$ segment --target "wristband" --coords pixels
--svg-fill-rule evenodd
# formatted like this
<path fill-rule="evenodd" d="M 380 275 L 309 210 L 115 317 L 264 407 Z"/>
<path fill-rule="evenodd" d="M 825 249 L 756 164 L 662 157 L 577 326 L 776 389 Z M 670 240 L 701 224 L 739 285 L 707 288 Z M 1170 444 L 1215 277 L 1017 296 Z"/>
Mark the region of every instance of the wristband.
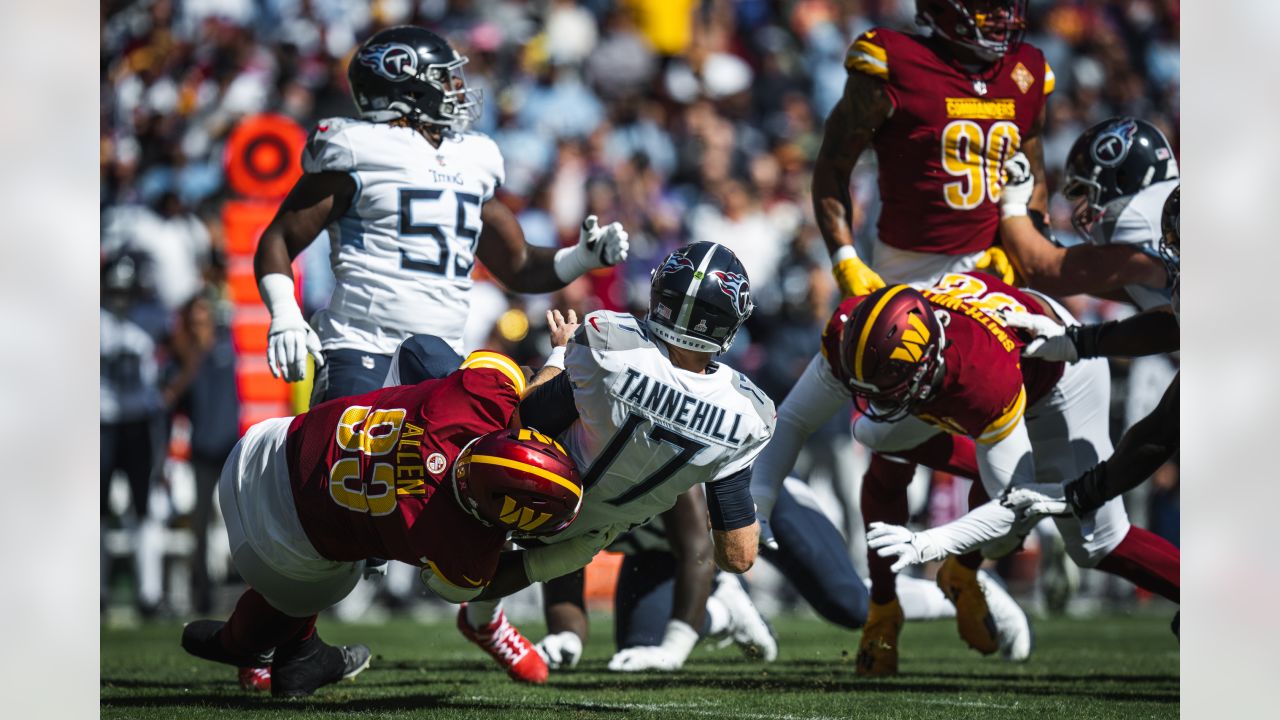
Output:
<path fill-rule="evenodd" d="M 302 313 L 295 299 L 295 284 L 292 278 L 281 273 L 270 273 L 261 278 L 258 283 L 260 294 L 273 320 L 283 315 L 287 317 L 294 316 L 301 319 Z"/>
<path fill-rule="evenodd" d="M 552 349 L 544 363 L 544 367 L 554 367 L 563 370 L 565 367 L 565 362 L 566 346 L 557 346 Z"/>
<path fill-rule="evenodd" d="M 556 276 L 566 285 L 586 273 L 590 268 L 578 250 L 578 246 L 559 249 L 554 256 L 553 266 Z"/>
<path fill-rule="evenodd" d="M 1073 514 L 1077 517 L 1082 517 L 1100 508 L 1108 500 L 1103 496 L 1106 473 L 1106 467 L 1105 462 L 1099 464 L 1087 471 L 1076 480 L 1066 484 L 1064 488 L 1065 498 L 1071 507 Z"/>
<path fill-rule="evenodd" d="M 1099 347 L 1102 334 L 1116 325 L 1119 321 L 1110 321 L 1097 325 L 1071 325 L 1066 327 L 1065 332 L 1067 336 L 1076 347 L 1078 358 L 1083 359 L 1095 358 L 1099 356 Z"/>
<path fill-rule="evenodd" d="M 858 258 L 856 251 L 852 245 L 842 245 L 830 256 L 834 265 L 837 265 L 849 259 L 857 260 Z"/>

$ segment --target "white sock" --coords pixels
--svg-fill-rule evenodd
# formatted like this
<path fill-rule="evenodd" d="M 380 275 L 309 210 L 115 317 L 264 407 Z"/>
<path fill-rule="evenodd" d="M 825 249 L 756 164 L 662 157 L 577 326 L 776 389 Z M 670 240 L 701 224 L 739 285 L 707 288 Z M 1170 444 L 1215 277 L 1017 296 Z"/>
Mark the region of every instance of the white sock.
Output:
<path fill-rule="evenodd" d="M 498 621 L 502 611 L 501 600 L 496 601 L 473 601 L 468 603 L 465 609 L 467 622 L 475 629 L 481 629 L 489 627 Z"/>
<path fill-rule="evenodd" d="M 731 622 L 731 613 L 727 606 L 718 598 L 711 596 L 706 603 L 706 612 L 709 626 L 708 635 L 713 636 L 721 634 L 729 629 Z"/>
<path fill-rule="evenodd" d="M 906 620 L 923 620 L 949 618 L 955 618 L 955 608 L 935 582 L 922 579 L 898 575 L 896 581 L 896 592 Z"/>

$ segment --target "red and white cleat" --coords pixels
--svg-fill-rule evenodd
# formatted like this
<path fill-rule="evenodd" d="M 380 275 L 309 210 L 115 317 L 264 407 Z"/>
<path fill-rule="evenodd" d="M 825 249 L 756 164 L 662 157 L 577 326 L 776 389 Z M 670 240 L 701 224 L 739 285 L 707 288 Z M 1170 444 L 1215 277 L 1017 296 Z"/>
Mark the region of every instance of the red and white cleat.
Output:
<path fill-rule="evenodd" d="M 238 671 L 239 684 L 242 689 L 247 691 L 262 692 L 269 692 L 271 688 L 271 671 L 269 667 L 241 667 Z"/>
<path fill-rule="evenodd" d="M 457 624 L 459 631 L 468 639 L 485 650 L 498 664 L 504 668 L 512 679 L 523 683 L 544 684 L 548 676 L 547 664 L 535 650 L 532 643 L 507 621 L 504 612 L 500 612 L 498 620 L 485 628 L 475 629 L 466 620 L 466 607 L 464 603 L 458 613 Z"/>

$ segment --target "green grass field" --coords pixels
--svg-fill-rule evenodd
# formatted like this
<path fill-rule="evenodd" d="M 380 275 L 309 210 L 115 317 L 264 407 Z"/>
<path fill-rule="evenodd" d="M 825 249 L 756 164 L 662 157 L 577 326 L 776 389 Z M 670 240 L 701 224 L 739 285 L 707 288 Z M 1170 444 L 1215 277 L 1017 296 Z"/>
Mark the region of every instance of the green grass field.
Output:
<path fill-rule="evenodd" d="M 355 680 L 324 689 L 305 701 L 280 701 L 239 691 L 232 669 L 190 658 L 178 647 L 179 624 L 155 625 L 127 630 L 104 630 L 101 637 L 101 705 L 103 718 L 225 718 L 430 717 L 537 720 L 613 718 L 727 718 L 738 720 L 977 718 L 1177 718 L 1179 710 L 1178 647 L 1164 617 L 1137 616 L 1080 620 L 1036 620 L 1037 646 L 1030 661 L 1019 666 L 980 656 L 964 647 L 950 621 L 908 624 L 903 636 L 902 675 L 892 680 L 868 681 L 855 677 L 852 662 L 858 636 L 814 619 L 790 618 L 777 623 L 782 650 L 776 664 L 749 663 L 733 649 L 698 648 L 681 673 L 618 675 L 604 669 L 612 650 L 608 625 L 597 625 L 585 659 L 576 671 L 554 673 L 545 687 L 515 685 L 449 624 L 423 625 L 401 620 L 384 625 L 342 625 L 321 620 L 321 634 L 331 643 L 365 642 L 375 651 L 372 666 Z M 541 623 L 530 622 L 524 628 L 535 638 L 541 635 Z"/>

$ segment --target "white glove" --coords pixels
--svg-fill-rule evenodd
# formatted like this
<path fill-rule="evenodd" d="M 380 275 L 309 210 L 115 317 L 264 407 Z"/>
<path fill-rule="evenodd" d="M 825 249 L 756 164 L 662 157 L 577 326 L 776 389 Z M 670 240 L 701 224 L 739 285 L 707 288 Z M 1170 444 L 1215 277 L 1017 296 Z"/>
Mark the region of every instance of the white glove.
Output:
<path fill-rule="evenodd" d="M 274 377 L 282 378 L 289 382 L 297 382 L 306 378 L 306 354 L 312 354 L 318 367 L 323 367 L 324 360 L 318 336 L 305 320 L 294 299 L 294 281 L 281 273 L 271 273 L 259 280 L 260 293 L 272 317 L 268 333 L 267 362 Z"/>
<path fill-rule="evenodd" d="M 657 646 L 641 646 L 624 649 L 615 654 L 608 664 L 609 670 L 617 672 L 637 672 L 650 670 L 663 671 L 674 671 L 680 669 L 699 639 L 698 633 L 689 625 L 679 620 L 673 619 L 668 621 L 662 644 Z"/>
<path fill-rule="evenodd" d="M 1027 206 L 1031 198 L 1034 188 L 1034 178 L 1029 160 L 1024 153 L 1017 152 L 1004 165 L 1006 179 L 1002 189 L 1000 200 L 1001 218 L 1007 218 L 1027 215 Z"/>
<path fill-rule="evenodd" d="M 534 646 L 535 651 L 539 654 L 550 669 L 563 669 L 576 667 L 583 653 L 583 643 L 581 638 L 575 633 L 571 631 L 564 631 L 546 636 Z"/>
<path fill-rule="evenodd" d="M 591 270 L 615 265 L 626 260 L 629 249 L 628 234 L 618 221 L 603 227 L 599 226 L 597 216 L 591 215 L 584 220 L 580 232 L 579 244 L 571 248 L 564 248 L 556 252 L 554 259 L 554 267 L 557 277 L 566 284 Z"/>
<path fill-rule="evenodd" d="M 877 551 L 878 556 L 885 558 L 897 558 L 890 569 L 896 573 L 911 565 L 943 559 L 946 555 L 932 540 L 927 531 L 920 533 L 915 533 L 902 526 L 892 525 L 881 522 L 873 522 L 867 534 L 868 547 Z"/>
<path fill-rule="evenodd" d="M 1079 360 L 1078 351 L 1070 336 L 1066 335 L 1066 328 L 1047 316 L 1024 312 L 1009 312 L 1004 315 L 1005 323 L 1010 327 L 1027 331 L 1035 336 L 1023 349 L 1022 356 L 1050 361 L 1074 363 Z"/>
<path fill-rule="evenodd" d="M 1067 516 L 1072 514 L 1071 505 L 1066 501 L 1063 484 L 1057 483 L 1048 483 L 1046 484 L 1034 484 L 1008 488 L 1001 498 L 1001 504 L 1015 512 L 1020 520 L 1037 518 L 1047 516 Z"/>

